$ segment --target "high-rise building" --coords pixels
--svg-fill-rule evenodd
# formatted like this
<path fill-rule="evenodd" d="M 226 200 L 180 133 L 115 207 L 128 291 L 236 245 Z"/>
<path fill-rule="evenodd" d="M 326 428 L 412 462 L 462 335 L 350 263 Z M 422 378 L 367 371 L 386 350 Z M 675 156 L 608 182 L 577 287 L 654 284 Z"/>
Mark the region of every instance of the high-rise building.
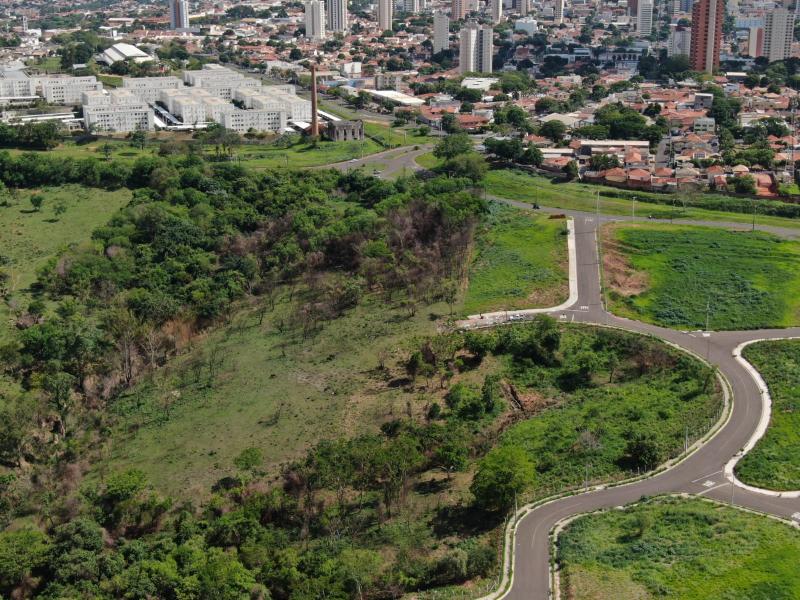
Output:
<path fill-rule="evenodd" d="M 401 3 L 403 12 L 412 14 L 416 14 L 424 10 L 425 6 L 425 2 L 422 0 L 405 0 Z"/>
<path fill-rule="evenodd" d="M 639 0 L 637 8 L 637 35 L 640 37 L 648 37 L 652 34 L 653 18 L 653 0 Z"/>
<path fill-rule="evenodd" d="M 671 29 L 668 41 L 667 51 L 669 57 L 680 55 L 689 56 L 691 49 L 691 29 L 675 25 L 671 25 Z"/>
<path fill-rule="evenodd" d="M 327 30 L 331 32 L 348 32 L 348 15 L 347 0 L 327 0 L 326 10 L 327 24 Z"/>
<path fill-rule="evenodd" d="M 692 25 L 690 59 L 690 65 L 693 70 L 710 73 L 719 66 L 720 49 L 722 36 L 722 29 L 724 18 L 724 0 L 697 0 L 692 9 Z"/>
<path fill-rule="evenodd" d="M 393 14 L 394 6 L 394 0 L 378 0 L 377 5 L 377 20 L 379 28 L 383 31 L 392 29 Z"/>
<path fill-rule="evenodd" d="M 467 15 L 469 11 L 469 0 L 453 0 L 451 8 L 451 18 L 454 20 L 463 20 Z"/>
<path fill-rule="evenodd" d="M 748 30 L 748 35 L 743 48 L 741 48 L 741 52 L 752 58 L 757 58 L 764 55 L 764 27 L 750 27 Z"/>
<path fill-rule="evenodd" d="M 493 27 L 480 25 L 474 22 L 470 22 L 461 29 L 460 36 L 460 63 L 459 67 L 461 73 L 473 72 L 492 73 L 493 41 Z"/>
<path fill-rule="evenodd" d="M 189 28 L 188 0 L 169 0 L 170 24 L 171 29 L 176 30 L 185 30 Z"/>
<path fill-rule="evenodd" d="M 503 0 L 489 0 L 489 16 L 492 23 L 496 24 L 500 22 L 502 18 L 503 12 Z"/>
<path fill-rule="evenodd" d="M 563 23 L 564 13 L 564 0 L 555 0 L 554 11 L 554 23 L 559 24 Z"/>
<path fill-rule="evenodd" d="M 767 12 L 766 15 L 764 31 L 764 43 L 763 54 L 771 62 L 787 59 L 791 53 L 791 45 L 793 40 L 794 26 L 794 15 L 784 8 L 778 8 Z"/>
<path fill-rule="evenodd" d="M 305 37 L 313 41 L 317 41 L 324 40 L 326 35 L 326 23 L 324 2 L 321 0 L 307 0 L 304 5 Z"/>
<path fill-rule="evenodd" d="M 444 11 L 439 10 L 434 13 L 433 20 L 433 40 L 432 44 L 433 48 L 433 53 L 435 54 L 449 48 L 449 19 L 447 15 Z"/>

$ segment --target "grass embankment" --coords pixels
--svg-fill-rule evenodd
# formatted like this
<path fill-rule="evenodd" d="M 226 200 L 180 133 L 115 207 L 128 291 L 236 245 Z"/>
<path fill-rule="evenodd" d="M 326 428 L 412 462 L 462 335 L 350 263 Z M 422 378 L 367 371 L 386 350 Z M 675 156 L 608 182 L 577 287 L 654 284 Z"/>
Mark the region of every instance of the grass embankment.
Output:
<path fill-rule="evenodd" d="M 772 402 L 772 411 L 769 427 L 765 435 L 747 455 L 737 464 L 736 473 L 740 480 L 751 485 L 774 490 L 800 490 L 800 340 L 783 340 L 757 343 L 746 347 L 743 356 L 759 370 L 768 385 Z"/>
<path fill-rule="evenodd" d="M 469 272 L 469 281 L 464 301 L 463 312 L 468 315 L 496 310 L 555 306 L 568 297 L 568 267 L 566 226 L 564 220 L 551 220 L 543 216 L 493 203 L 487 227 L 479 236 L 474 260 Z"/>
<path fill-rule="evenodd" d="M 749 329 L 788 326 L 800 323 L 800 244 L 782 240 L 769 234 L 758 232 L 733 232 L 715 228 L 654 224 L 608 225 L 604 231 L 603 253 L 604 281 L 611 310 L 623 316 L 677 328 L 705 328 L 707 319 L 711 330 Z"/>
<path fill-rule="evenodd" d="M 683 206 L 681 194 L 669 195 L 618 189 L 607 186 L 571 182 L 567 183 L 555 183 L 550 179 L 521 171 L 501 169 L 489 171 L 485 179 L 487 193 L 502 198 L 540 204 L 545 206 L 573 210 L 593 212 L 597 209 L 597 195 L 600 191 L 599 206 L 601 214 L 631 216 L 634 210 L 633 201 L 629 199 L 605 197 L 604 194 L 617 195 L 624 194 L 636 197 L 635 214 L 639 217 L 649 216 L 660 219 L 683 219 L 730 222 L 751 225 L 753 220 L 752 214 L 748 214 Z M 800 229 L 800 219 L 776 217 L 759 214 L 759 206 L 766 201 L 756 200 L 756 224 L 761 225 Z M 716 201 L 730 199 L 712 194 L 700 194 L 699 199 L 706 198 Z M 675 206 L 653 203 L 655 199 L 670 202 L 675 201 Z"/>
<path fill-rule="evenodd" d="M 800 570 L 797 566 L 800 555 L 800 533 L 785 524 L 764 517 L 699 500 L 657 498 L 622 511 L 613 510 L 582 517 L 571 523 L 559 537 L 558 560 L 561 565 L 562 598 L 579 598 L 583 600 L 674 598 L 683 600 L 736 599 L 790 600 L 800 597 Z"/>
<path fill-rule="evenodd" d="M 25 309 L 30 301 L 30 286 L 35 282 L 37 270 L 50 258 L 67 246 L 89 241 L 93 230 L 106 223 L 115 212 L 130 201 L 131 193 L 128 189 L 110 191 L 73 185 L 35 190 L 18 190 L 7 196 L 8 206 L 0 206 L 0 267 L 8 276 L 7 287 L 8 293 L 0 309 L 3 325 L 0 329 L 0 339 L 5 338 L 10 330 L 14 307 Z M 41 209 L 35 211 L 29 199 L 36 194 L 43 197 Z"/>
<path fill-rule="evenodd" d="M 432 170 L 441 165 L 443 161 L 435 156 L 432 152 L 427 152 L 416 157 L 415 162 L 421 166 L 427 169 Z"/>

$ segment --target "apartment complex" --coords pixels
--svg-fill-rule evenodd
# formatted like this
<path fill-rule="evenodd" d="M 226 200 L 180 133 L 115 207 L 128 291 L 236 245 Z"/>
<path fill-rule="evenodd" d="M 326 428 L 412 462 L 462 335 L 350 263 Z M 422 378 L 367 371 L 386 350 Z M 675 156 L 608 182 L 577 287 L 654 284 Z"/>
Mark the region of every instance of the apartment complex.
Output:
<path fill-rule="evenodd" d="M 637 8 L 637 34 L 641 37 L 648 37 L 651 35 L 653 26 L 653 0 L 639 0 Z"/>
<path fill-rule="evenodd" d="M 348 15 L 347 0 L 327 0 L 326 8 L 327 30 L 333 32 L 348 32 Z"/>
<path fill-rule="evenodd" d="M 480 25 L 474 22 L 470 22 L 463 27 L 460 34 L 460 73 L 466 73 L 471 72 L 488 73 L 492 72 L 493 44 L 493 30 L 491 26 Z"/>
<path fill-rule="evenodd" d="M 304 3 L 304 13 L 305 37 L 310 40 L 317 42 L 325 39 L 326 35 L 326 25 L 325 6 L 323 0 L 310 0 Z"/>
<path fill-rule="evenodd" d="M 297 96 L 294 85 L 273 85 L 269 86 L 263 86 L 257 89 L 247 88 L 237 89 L 234 93 L 234 99 L 247 109 L 266 110 L 276 110 L 285 112 L 288 120 L 297 121 L 310 121 L 312 116 L 311 102 Z"/>
<path fill-rule="evenodd" d="M 43 97 L 49 104 L 66 105 L 77 105 L 81 103 L 83 93 L 89 91 L 102 91 L 103 85 L 93 76 L 72 77 L 68 76 L 47 76 L 31 78 L 36 93 Z"/>
<path fill-rule="evenodd" d="M 392 29 L 394 5 L 394 0 L 377 0 L 377 20 L 379 29 L 383 31 Z"/>
<path fill-rule="evenodd" d="M 281 132 L 287 127 L 287 116 L 285 111 L 279 110 L 247 110 L 235 109 L 222 115 L 221 123 L 225 128 L 242 133 L 252 130 L 257 131 L 266 131 Z"/>
<path fill-rule="evenodd" d="M 690 60 L 690 65 L 693 70 L 710 73 L 719 66 L 719 62 L 724 16 L 724 0 L 697 0 L 692 9 L 692 26 Z"/>
<path fill-rule="evenodd" d="M 432 43 L 432 47 L 433 53 L 437 53 L 449 48 L 449 29 L 450 21 L 446 13 L 441 10 L 439 10 L 434 13 L 433 20 L 433 25 L 434 35 Z"/>
<path fill-rule="evenodd" d="M 678 26 L 672 26 L 668 40 L 667 52 L 669 57 L 680 55 L 684 55 L 689 56 L 691 51 L 691 29 Z"/>
<path fill-rule="evenodd" d="M 170 26 L 172 30 L 185 30 L 189 28 L 188 0 L 169 0 Z"/>
<path fill-rule="evenodd" d="M 230 101 L 233 97 L 234 90 L 245 87 L 260 88 L 261 84 L 258 80 L 250 78 L 225 67 L 215 64 L 207 64 L 199 71 L 184 71 L 184 83 L 190 86 L 205 89 L 214 95 Z"/>
<path fill-rule="evenodd" d="M 793 40 L 794 30 L 794 15 L 785 8 L 777 8 L 767 12 L 765 20 L 763 44 L 763 54 L 772 62 L 787 59 L 791 54 L 791 45 Z"/>
<path fill-rule="evenodd" d="M 139 129 L 151 131 L 154 127 L 154 114 L 152 109 L 129 90 L 121 89 L 109 90 L 111 91 L 93 90 L 83 92 L 81 100 L 83 105 L 84 125 L 87 130 L 117 132 L 131 132 Z"/>
<path fill-rule="evenodd" d="M 143 77 L 139 78 L 127 77 L 123 77 L 122 84 L 122 88 L 128 90 L 135 95 L 141 100 L 150 104 L 154 103 L 159 99 L 160 91 L 166 89 L 179 89 L 183 87 L 183 83 L 176 77 L 168 76 L 166 77 Z"/>

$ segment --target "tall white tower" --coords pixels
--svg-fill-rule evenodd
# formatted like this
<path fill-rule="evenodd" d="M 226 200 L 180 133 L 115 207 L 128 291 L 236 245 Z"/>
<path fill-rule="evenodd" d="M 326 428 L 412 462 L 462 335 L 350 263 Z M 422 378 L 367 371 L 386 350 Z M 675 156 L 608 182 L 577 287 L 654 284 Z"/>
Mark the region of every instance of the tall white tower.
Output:
<path fill-rule="evenodd" d="M 433 40 L 432 44 L 433 48 L 433 53 L 435 54 L 449 48 L 449 25 L 450 21 L 446 13 L 442 10 L 438 10 L 434 13 L 433 22 Z"/>
<path fill-rule="evenodd" d="M 555 0 L 554 11 L 554 24 L 559 25 L 563 22 L 564 16 L 564 0 Z"/>
<path fill-rule="evenodd" d="M 474 22 L 470 22 L 460 31 L 460 47 L 459 68 L 461 73 L 475 72 L 486 73 L 492 73 L 493 41 L 493 29 L 489 26 L 479 25 Z"/>
<path fill-rule="evenodd" d="M 394 0 L 378 0 L 377 7 L 377 19 L 379 28 L 383 31 L 392 29 L 393 14 L 394 4 Z"/>
<path fill-rule="evenodd" d="M 791 47 L 793 39 L 794 25 L 794 15 L 784 8 L 777 8 L 766 13 L 764 32 L 764 41 L 763 54 L 771 62 L 787 59 L 791 54 Z"/>
<path fill-rule="evenodd" d="M 653 24 L 653 0 L 639 0 L 637 10 L 637 35 L 641 37 L 646 37 L 651 36 Z"/>
<path fill-rule="evenodd" d="M 176 30 L 185 30 L 189 28 L 188 0 L 169 0 L 170 24 L 171 29 Z"/>
<path fill-rule="evenodd" d="M 317 41 L 324 40 L 326 36 L 326 19 L 324 2 L 321 0 L 309 0 L 304 3 L 305 16 L 304 14 L 305 28 L 305 37 L 313 41 Z"/>
<path fill-rule="evenodd" d="M 348 17 L 347 0 L 327 0 L 326 10 L 327 22 L 327 30 L 333 32 L 347 32 L 348 28 Z"/>
<path fill-rule="evenodd" d="M 496 24 L 500 22 L 502 18 L 503 12 L 503 0 L 489 0 L 489 16 L 492 23 Z"/>

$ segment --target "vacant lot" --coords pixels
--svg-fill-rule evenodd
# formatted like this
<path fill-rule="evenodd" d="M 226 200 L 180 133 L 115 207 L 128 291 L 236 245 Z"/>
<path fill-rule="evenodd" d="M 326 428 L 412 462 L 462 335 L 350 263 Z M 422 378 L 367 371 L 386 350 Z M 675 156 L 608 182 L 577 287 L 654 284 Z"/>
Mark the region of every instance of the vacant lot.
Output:
<path fill-rule="evenodd" d="M 604 274 L 610 309 L 621 315 L 676 328 L 705 328 L 707 319 L 711 330 L 746 329 L 794 325 L 800 321 L 800 244 L 757 232 L 733 232 L 714 228 L 640 224 L 608 227 L 605 231 L 603 246 Z"/>
<path fill-rule="evenodd" d="M 566 226 L 564 220 L 551 220 L 545 217 L 494 203 L 486 229 L 479 236 L 474 260 L 469 272 L 469 281 L 462 312 L 469 315 L 496 310 L 553 306 L 565 300 L 568 295 L 568 264 Z"/>
<path fill-rule="evenodd" d="M 767 518 L 698 500 L 658 498 L 623 511 L 614 510 L 582 517 L 570 524 L 559 538 L 558 557 L 561 567 L 562 597 L 595 600 L 670 598 L 685 600 L 732 599 L 751 600 L 788 600 L 800 597 L 800 533 L 795 529 Z"/>
<path fill-rule="evenodd" d="M 530 174 L 519 170 L 501 169 L 489 171 L 485 180 L 488 193 L 499 197 L 528 202 L 536 202 L 546 206 L 567 209 L 594 212 L 598 205 L 598 191 L 600 211 L 605 214 L 629 216 L 634 213 L 634 204 L 632 198 L 636 198 L 635 213 L 637 217 L 651 216 L 660 219 L 688 219 L 742 223 L 746 226 L 752 224 L 752 213 L 748 214 L 703 208 L 683 207 L 680 195 L 669 195 L 618 189 L 606 186 L 573 182 L 555 182 L 545 177 Z M 800 219 L 794 219 L 765 216 L 762 204 L 756 204 L 757 213 L 756 220 L 758 224 L 800 229 Z M 699 201 L 706 199 L 716 202 L 727 201 L 725 197 L 709 194 L 699 195 Z M 674 202 L 674 206 L 663 202 Z M 654 203 L 657 198 L 662 203 Z M 615 197 L 622 195 L 626 198 Z"/>
<path fill-rule="evenodd" d="M 104 224 L 121 207 L 128 203 L 132 195 L 129 190 L 108 191 L 72 185 L 56 188 L 46 188 L 39 190 L 19 190 L 6 196 L 7 206 L 0 206 L 0 261 L 4 272 L 8 274 L 8 294 L 0 308 L 3 325 L 0 329 L 0 339 L 6 335 L 14 310 L 27 308 L 30 297 L 29 287 L 35 280 L 37 269 L 66 246 L 88 241 L 94 228 Z M 40 209 L 35 209 L 30 200 L 33 195 L 41 196 L 42 202 Z"/>
<path fill-rule="evenodd" d="M 745 348 L 744 357 L 759 370 L 769 387 L 772 401 L 772 412 L 769 427 L 766 434 L 748 454 L 738 463 L 736 471 L 740 480 L 752 485 L 775 490 L 800 490 L 800 340 L 760 342 Z"/>

